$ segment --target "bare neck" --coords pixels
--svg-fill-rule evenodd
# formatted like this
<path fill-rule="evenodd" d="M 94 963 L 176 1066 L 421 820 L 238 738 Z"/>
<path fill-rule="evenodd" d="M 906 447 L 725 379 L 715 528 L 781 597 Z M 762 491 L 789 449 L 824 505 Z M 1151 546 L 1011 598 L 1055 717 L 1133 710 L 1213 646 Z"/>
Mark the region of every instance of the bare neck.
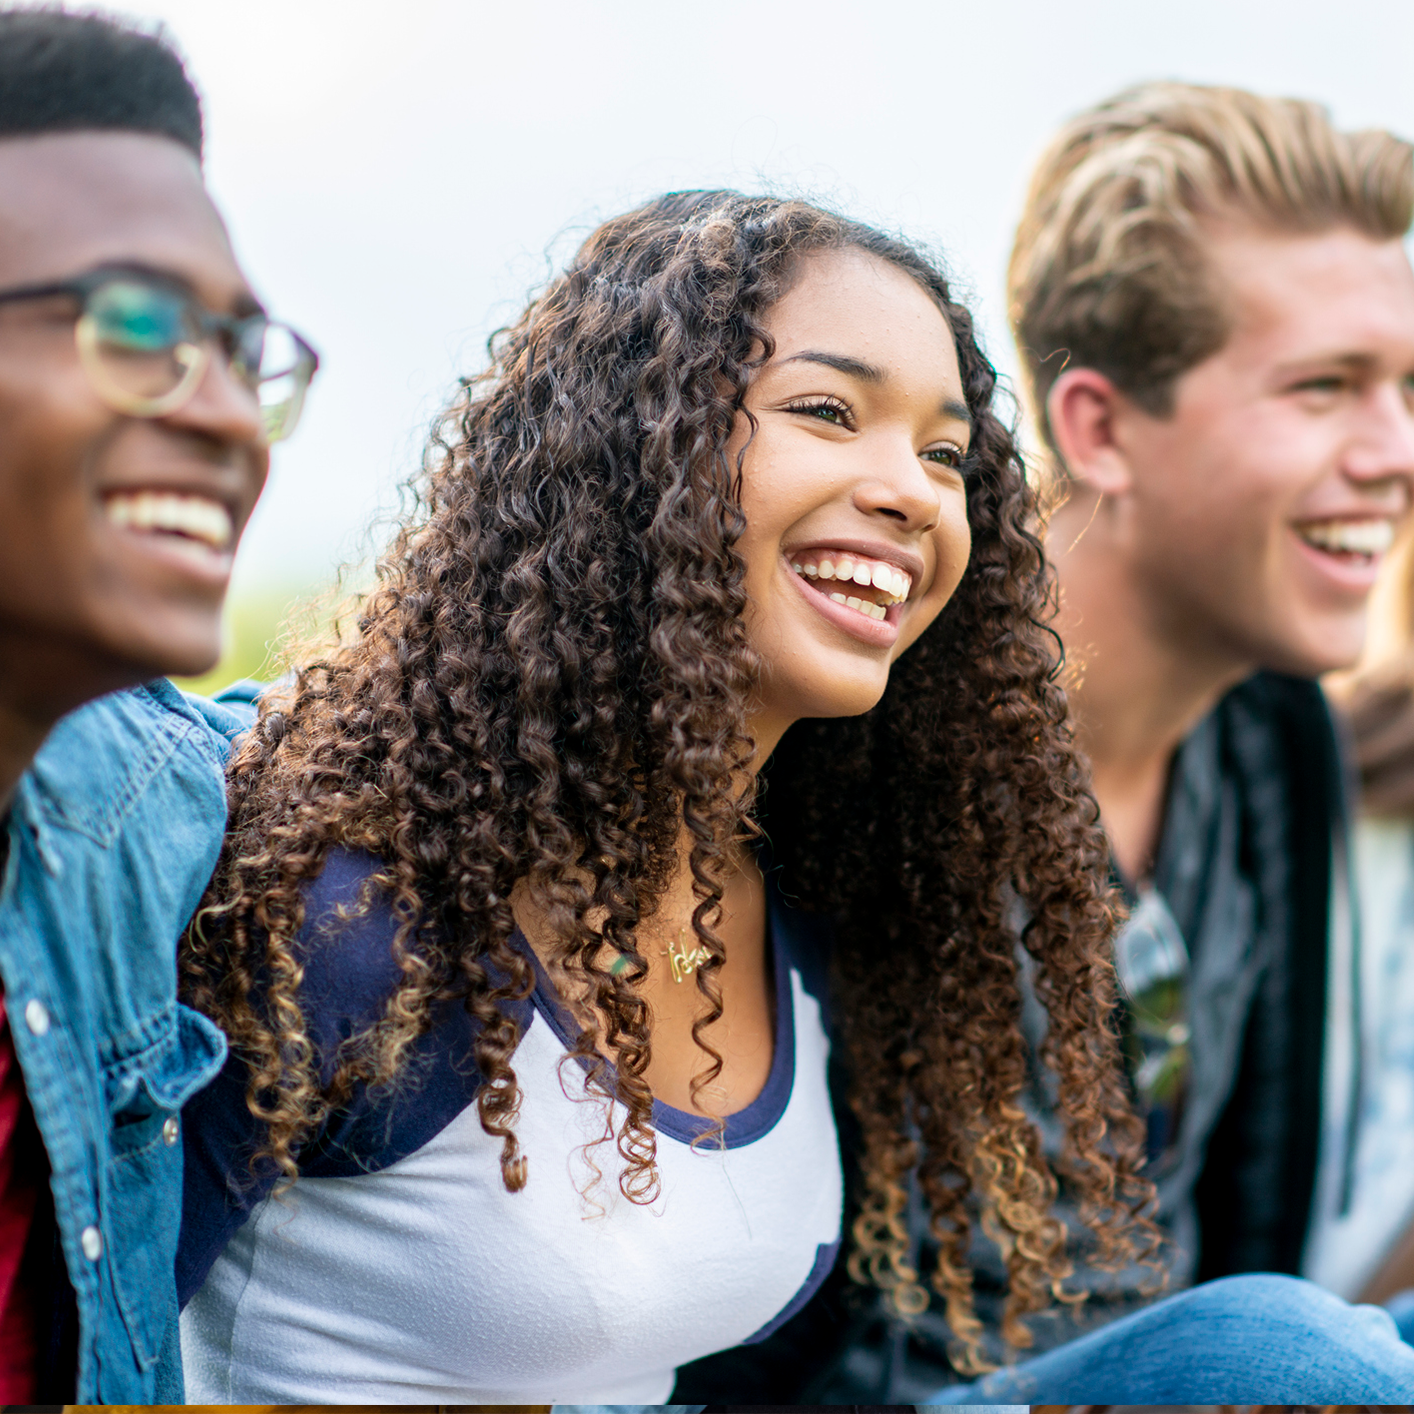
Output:
<path fill-rule="evenodd" d="M 35 730 L 34 724 L 21 715 L 8 710 L 8 704 L 0 704 L 0 822 L 7 814 L 19 781 L 31 763 L 48 730 Z"/>
<path fill-rule="evenodd" d="M 1169 767 L 1178 746 L 1228 689 L 1249 674 L 1254 665 L 1238 662 L 1216 642 L 1205 641 L 1199 626 L 1177 622 L 1182 617 L 1143 576 L 1118 527 L 1092 493 L 1077 493 L 1053 515 L 1047 535 L 1047 552 L 1058 571 L 1061 595 L 1056 627 L 1067 650 L 1069 697 L 1080 743 L 1092 766 L 1094 789 L 1114 857 L 1125 876 L 1137 883 L 1150 874 L 1161 832 Z"/>
<path fill-rule="evenodd" d="M 97 654 L 58 638 L 10 631 L 0 623 L 0 820 L 6 815 L 19 782 L 48 734 L 59 719 L 86 701 L 141 680 L 129 667 L 99 660 Z"/>

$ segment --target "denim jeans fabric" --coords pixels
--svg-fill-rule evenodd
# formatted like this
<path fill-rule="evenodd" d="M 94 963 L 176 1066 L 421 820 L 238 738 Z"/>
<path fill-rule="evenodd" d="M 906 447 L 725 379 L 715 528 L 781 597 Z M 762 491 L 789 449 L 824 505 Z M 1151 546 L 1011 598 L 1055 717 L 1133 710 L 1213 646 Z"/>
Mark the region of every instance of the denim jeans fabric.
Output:
<path fill-rule="evenodd" d="M 1407 1344 L 1414 1345 L 1414 1289 L 1406 1289 L 1388 1300 L 1384 1305 L 1394 1321 L 1401 1339 Z"/>
<path fill-rule="evenodd" d="M 1404 1343 L 1388 1310 L 1372 1306 L 1352 1306 L 1309 1282 L 1278 1275 L 1247 1275 L 1221 1279 L 1180 1293 L 1024 1364 L 939 1392 L 928 1403 L 942 1405 L 970 1404 L 981 1400 L 1068 1404 L 1408 1404 L 1414 1401 L 1414 1348 Z"/>
<path fill-rule="evenodd" d="M 591 1405 L 557 1404 L 552 1406 L 553 1414 L 700 1414 L 708 1407 L 704 1405 Z"/>
<path fill-rule="evenodd" d="M 47 1151 L 57 1226 L 79 1318 L 76 1404 L 145 1404 L 154 1401 L 157 1363 L 176 1311 L 173 1269 L 181 1207 L 182 1161 L 178 1116 L 185 1101 L 220 1071 L 226 1041 L 212 1024 L 176 1001 L 176 945 L 217 860 L 227 818 L 223 766 L 230 739 L 247 721 L 241 711 L 190 702 L 169 683 L 159 682 L 86 704 L 57 724 L 17 788 L 7 823 L 9 850 L 0 884 L 0 975 L 26 1089 Z M 179 1369 L 163 1385 L 168 1398 L 179 1388 Z"/>

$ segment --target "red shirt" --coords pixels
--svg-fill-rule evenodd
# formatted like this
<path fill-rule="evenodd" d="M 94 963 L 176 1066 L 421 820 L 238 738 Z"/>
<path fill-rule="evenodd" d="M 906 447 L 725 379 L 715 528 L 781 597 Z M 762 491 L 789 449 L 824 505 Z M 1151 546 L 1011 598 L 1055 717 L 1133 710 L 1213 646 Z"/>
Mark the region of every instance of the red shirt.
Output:
<path fill-rule="evenodd" d="M 43 1150 L 26 1094 L 3 999 L 0 994 L 0 1404 L 26 1404 L 35 1401 L 39 1357 L 37 1303 L 24 1278 L 22 1264 L 46 1171 Z"/>

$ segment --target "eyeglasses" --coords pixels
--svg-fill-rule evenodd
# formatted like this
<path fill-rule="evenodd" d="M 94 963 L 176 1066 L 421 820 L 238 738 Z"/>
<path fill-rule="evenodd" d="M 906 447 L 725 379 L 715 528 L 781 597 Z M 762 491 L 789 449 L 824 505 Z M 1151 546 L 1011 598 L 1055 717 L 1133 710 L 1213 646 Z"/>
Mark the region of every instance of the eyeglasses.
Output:
<path fill-rule="evenodd" d="M 151 273 L 107 267 L 64 281 L 0 291 L 0 303 L 67 296 L 80 302 L 75 338 L 80 360 L 97 394 L 115 411 L 141 418 L 159 418 L 178 411 L 194 396 L 210 364 L 214 347 L 220 347 L 234 375 L 257 396 L 265 444 L 287 438 L 294 430 L 319 359 L 311 345 L 287 325 L 271 321 L 262 312 L 238 317 L 212 313 L 180 286 Z"/>

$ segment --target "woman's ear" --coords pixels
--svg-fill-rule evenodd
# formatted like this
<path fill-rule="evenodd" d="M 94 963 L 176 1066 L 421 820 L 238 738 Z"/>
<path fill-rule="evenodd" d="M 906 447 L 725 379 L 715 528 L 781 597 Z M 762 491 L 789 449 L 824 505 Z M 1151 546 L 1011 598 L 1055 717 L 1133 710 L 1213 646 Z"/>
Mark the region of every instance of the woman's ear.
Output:
<path fill-rule="evenodd" d="M 1047 418 L 1057 450 L 1071 480 L 1103 494 L 1122 495 L 1130 489 L 1133 477 L 1117 431 L 1117 422 L 1127 401 L 1109 378 L 1091 368 L 1077 367 L 1064 370 L 1052 385 L 1047 400 Z"/>

